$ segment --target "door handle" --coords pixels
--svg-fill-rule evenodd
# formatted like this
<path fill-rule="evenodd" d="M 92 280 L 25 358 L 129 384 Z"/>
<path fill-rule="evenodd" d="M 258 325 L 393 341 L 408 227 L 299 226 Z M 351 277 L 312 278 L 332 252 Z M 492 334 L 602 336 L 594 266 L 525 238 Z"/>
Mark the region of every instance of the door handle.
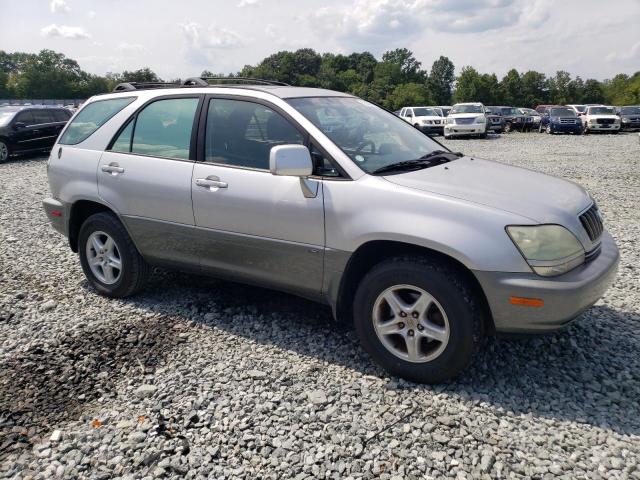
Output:
<path fill-rule="evenodd" d="M 219 177 L 211 175 L 206 178 L 202 178 L 196 179 L 196 185 L 202 187 L 211 189 L 216 188 L 227 188 L 228 184 L 226 182 L 220 181 Z"/>
<path fill-rule="evenodd" d="M 125 169 L 121 167 L 116 163 L 114 162 L 110 164 L 101 166 L 101 169 L 103 172 L 112 174 L 113 175 L 124 173 Z"/>

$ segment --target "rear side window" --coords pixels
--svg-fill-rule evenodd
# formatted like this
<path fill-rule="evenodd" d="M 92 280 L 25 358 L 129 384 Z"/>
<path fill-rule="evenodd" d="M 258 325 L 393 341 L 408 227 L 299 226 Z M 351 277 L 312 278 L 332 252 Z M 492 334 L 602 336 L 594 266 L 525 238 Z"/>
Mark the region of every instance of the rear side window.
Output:
<path fill-rule="evenodd" d="M 70 118 L 71 114 L 69 111 L 61 109 L 51 111 L 52 115 L 53 114 L 55 122 L 66 122 Z"/>
<path fill-rule="evenodd" d="M 34 117 L 34 124 L 41 124 L 52 123 L 54 120 L 49 110 L 42 109 L 40 110 L 35 110 L 32 112 Z"/>
<path fill-rule="evenodd" d="M 59 141 L 60 144 L 73 145 L 77 144 L 85 140 L 116 114 L 136 99 L 133 97 L 126 97 L 95 101 L 84 107 L 67 127 Z"/>
<path fill-rule="evenodd" d="M 166 158 L 189 159 L 192 132 L 195 114 L 200 98 L 175 98 L 158 100 L 150 104 L 137 114 L 135 121 L 130 123 L 121 133 L 111 149 L 125 152 L 129 151 L 127 144 L 130 141 L 130 153 L 135 153 Z"/>

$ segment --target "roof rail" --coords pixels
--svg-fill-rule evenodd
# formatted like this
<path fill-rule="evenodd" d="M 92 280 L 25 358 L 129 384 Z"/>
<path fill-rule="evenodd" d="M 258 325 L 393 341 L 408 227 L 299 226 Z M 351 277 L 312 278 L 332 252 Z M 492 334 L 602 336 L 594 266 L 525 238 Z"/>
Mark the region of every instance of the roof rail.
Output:
<path fill-rule="evenodd" d="M 278 81 L 247 77 L 232 77 L 213 76 L 209 77 L 192 77 L 187 79 L 182 82 L 182 86 L 208 86 L 215 82 L 218 83 L 230 83 L 267 85 L 286 86 L 290 86 L 289 84 Z"/>
<path fill-rule="evenodd" d="M 117 84 L 113 91 L 114 92 L 131 91 L 145 89 L 165 88 L 178 87 L 181 85 L 177 83 L 167 82 L 124 82 Z"/>

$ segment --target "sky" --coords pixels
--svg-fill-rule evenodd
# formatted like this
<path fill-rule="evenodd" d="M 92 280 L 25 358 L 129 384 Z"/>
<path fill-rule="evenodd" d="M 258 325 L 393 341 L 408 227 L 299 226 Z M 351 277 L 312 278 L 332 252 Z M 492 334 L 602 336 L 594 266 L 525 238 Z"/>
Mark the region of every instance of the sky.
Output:
<path fill-rule="evenodd" d="M 275 51 L 310 47 L 319 52 L 346 53 L 368 50 L 379 59 L 384 51 L 400 47 L 408 47 L 427 70 L 440 55 L 448 56 L 455 64 L 457 73 L 467 64 L 484 73 L 495 73 L 500 77 L 513 67 L 521 71 L 532 69 L 552 74 L 561 69 L 584 78 L 606 79 L 618 73 L 632 74 L 640 69 L 640 0 L 267 0 L 0 0 L 0 50 L 35 52 L 46 48 L 60 52 L 78 61 L 83 69 L 96 74 L 149 67 L 164 79 L 196 76 L 205 69 L 218 73 L 236 72 L 247 64 L 254 64 Z"/>

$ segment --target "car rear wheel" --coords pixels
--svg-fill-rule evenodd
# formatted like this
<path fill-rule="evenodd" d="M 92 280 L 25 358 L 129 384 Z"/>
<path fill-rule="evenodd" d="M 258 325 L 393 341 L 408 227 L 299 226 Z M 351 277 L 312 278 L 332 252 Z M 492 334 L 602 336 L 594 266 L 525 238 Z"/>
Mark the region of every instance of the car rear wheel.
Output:
<path fill-rule="evenodd" d="M 148 275 L 149 267 L 139 253 L 125 228 L 119 220 L 111 213 L 102 212 L 91 216 L 84 222 L 80 229 L 78 249 L 82 268 L 89 282 L 100 294 L 110 297 L 127 297 L 141 289 Z"/>
<path fill-rule="evenodd" d="M 586 124 L 585 124 L 583 128 L 583 134 L 586 135 L 590 133 L 590 132 Z"/>
<path fill-rule="evenodd" d="M 0 163 L 4 163 L 4 162 L 8 161 L 9 158 L 11 153 L 9 146 L 4 140 L 0 140 Z"/>
<path fill-rule="evenodd" d="M 512 126 L 511 122 L 507 122 L 504 127 L 504 132 L 507 133 L 511 132 L 512 130 Z"/>
<path fill-rule="evenodd" d="M 455 270 L 445 265 L 419 257 L 401 257 L 388 260 L 374 267 L 365 277 L 358 288 L 354 302 L 354 321 L 356 331 L 363 347 L 379 365 L 391 374 L 412 381 L 423 383 L 440 383 L 451 379 L 456 376 L 468 365 L 482 338 L 482 317 L 471 288 Z"/>

